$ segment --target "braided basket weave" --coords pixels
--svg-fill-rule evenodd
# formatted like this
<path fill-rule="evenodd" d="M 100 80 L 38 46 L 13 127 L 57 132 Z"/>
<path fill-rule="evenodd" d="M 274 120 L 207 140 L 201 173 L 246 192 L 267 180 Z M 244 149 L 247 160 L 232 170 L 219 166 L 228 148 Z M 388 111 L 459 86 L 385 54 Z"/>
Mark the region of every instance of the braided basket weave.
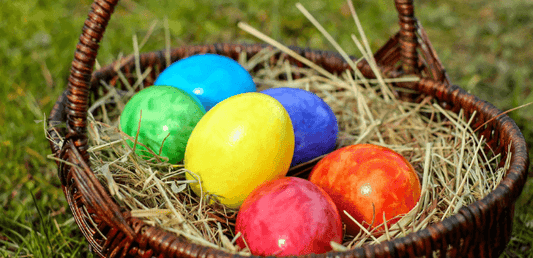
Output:
<path fill-rule="evenodd" d="M 344 252 L 330 252 L 312 257 L 433 257 L 437 250 L 440 257 L 497 257 L 502 253 L 511 236 L 515 201 L 522 191 L 526 178 L 529 160 L 526 143 L 517 125 L 506 115 L 492 105 L 451 84 L 444 70 L 422 28 L 415 18 L 412 0 L 394 0 L 399 14 L 400 31 L 387 42 L 375 55 L 376 63 L 387 77 L 395 77 L 414 73 L 423 79 L 415 83 L 398 83 L 397 86 L 408 88 L 418 92 L 400 96 L 406 100 L 415 101 L 425 96 L 432 96 L 442 107 L 457 112 L 462 108 L 467 118 L 477 111 L 471 128 L 482 126 L 476 133 L 483 136 L 494 153 L 506 156 L 510 143 L 512 156 L 510 169 L 497 188 L 481 200 L 461 208 L 457 214 L 404 237 L 374 245 L 370 245 Z M 103 257 L 188 257 L 195 258 L 234 257 L 238 255 L 191 243 L 184 239 L 157 227 L 151 226 L 132 216 L 129 210 L 116 204 L 94 174 L 89 163 L 87 129 L 87 114 L 91 99 L 96 99 L 107 93 L 105 89 L 98 89 L 100 80 L 114 87 L 118 81 L 117 66 L 133 85 L 134 80 L 131 74 L 136 72 L 134 57 L 126 57 L 93 73 L 93 68 L 99 44 L 111 15 L 118 0 L 95 0 L 85 22 L 73 60 L 67 89 L 58 99 L 50 115 L 49 123 L 51 138 L 50 143 L 52 151 L 57 158 L 69 162 L 57 162 L 59 178 L 65 195 L 76 222 L 89 243 L 92 251 Z M 171 50 L 171 62 L 191 55 L 201 53 L 215 53 L 237 59 L 240 53 L 245 52 L 249 58 L 264 48 L 273 48 L 267 45 L 216 44 L 210 45 L 181 47 Z M 329 52 L 292 47 L 291 49 L 327 70 L 339 73 L 351 68 L 339 55 Z M 140 68 L 142 73 L 148 68 L 152 68 L 144 83 L 149 87 L 166 66 L 164 51 L 140 54 Z M 364 61 L 359 63 L 358 67 L 367 78 L 375 77 L 368 63 Z M 289 57 L 294 66 L 304 65 Z M 273 58 L 281 58 L 282 53 Z"/>

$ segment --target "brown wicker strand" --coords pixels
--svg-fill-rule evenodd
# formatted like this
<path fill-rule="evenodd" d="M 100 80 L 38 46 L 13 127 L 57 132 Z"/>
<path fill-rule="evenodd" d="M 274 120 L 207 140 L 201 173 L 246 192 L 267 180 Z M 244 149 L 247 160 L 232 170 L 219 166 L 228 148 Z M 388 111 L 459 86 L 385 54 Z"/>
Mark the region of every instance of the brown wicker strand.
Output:
<path fill-rule="evenodd" d="M 402 68 L 406 74 L 411 74 L 416 73 L 416 66 L 418 62 L 417 57 L 416 49 L 418 44 L 416 37 L 416 18 L 414 17 L 414 13 L 413 0 L 395 0 L 396 7 L 399 14 L 400 26 L 400 39 L 402 60 L 403 62 Z"/>
<path fill-rule="evenodd" d="M 62 157 L 63 159 L 67 159 L 74 163 L 76 166 L 68 166 L 70 173 L 72 176 L 72 183 L 78 186 L 77 189 L 85 199 L 83 201 L 84 205 L 89 206 L 94 209 L 100 219 L 101 219 L 107 224 L 114 228 L 120 229 L 128 239 L 132 240 L 136 234 L 128 224 L 122 213 L 120 212 L 118 207 L 104 189 L 86 162 L 83 162 L 81 154 L 70 139 L 66 144 L 66 148 L 68 148 L 68 157 Z"/>
<path fill-rule="evenodd" d="M 59 153 L 61 149 L 61 141 L 62 141 L 60 136 L 66 134 L 64 127 L 60 125 L 66 121 L 65 104 L 68 91 L 64 91 L 62 95 L 61 95 L 51 111 L 48 121 L 48 132 L 50 139 L 49 141 L 52 152 L 56 157 L 59 157 Z M 62 184 L 66 186 L 66 182 L 63 182 L 64 178 L 59 178 L 62 180 Z M 60 162 L 56 160 L 58 167 Z"/>
<path fill-rule="evenodd" d="M 62 186 L 64 192 L 68 203 L 71 210 L 73 214 L 73 216 L 75 220 L 78 225 L 84 225 L 85 223 L 81 218 L 83 217 L 82 213 L 80 210 L 79 206 L 76 201 L 73 201 L 74 198 L 72 198 L 74 190 L 69 187 Z M 95 238 L 94 239 L 93 235 L 88 227 L 79 226 L 82 233 L 85 237 L 89 243 L 89 245 L 92 249 L 95 252 L 102 257 L 103 257 L 103 253 L 102 253 L 100 248 L 94 248 L 99 246 L 99 244 Z"/>
<path fill-rule="evenodd" d="M 421 24 L 417 23 L 418 30 L 419 32 L 420 40 L 426 49 L 423 49 L 422 53 L 424 56 L 423 60 L 426 60 L 428 63 L 429 69 L 431 72 L 431 74 L 436 81 L 442 82 L 449 85 L 452 84 L 447 73 L 438 57 L 436 52 L 433 47 L 428 38 L 425 30 Z"/>
<path fill-rule="evenodd" d="M 79 150 L 84 161 L 88 162 L 88 156 L 86 152 L 87 146 L 86 125 L 87 112 L 88 106 L 89 84 L 98 48 L 98 44 L 103 36 L 107 24 L 118 0 L 95 0 L 92 5 L 92 9 L 85 23 L 75 52 L 70 75 L 68 81 L 68 87 L 67 118 L 68 122 L 67 127 L 68 133 L 66 138 L 73 140 L 74 144 Z"/>

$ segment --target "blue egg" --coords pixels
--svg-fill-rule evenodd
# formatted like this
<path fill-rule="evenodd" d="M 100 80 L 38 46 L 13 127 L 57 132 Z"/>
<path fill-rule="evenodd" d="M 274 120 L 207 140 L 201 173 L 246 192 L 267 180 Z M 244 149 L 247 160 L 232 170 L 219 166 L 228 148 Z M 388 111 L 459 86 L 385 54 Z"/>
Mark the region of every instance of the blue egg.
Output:
<path fill-rule="evenodd" d="M 213 54 L 201 54 L 188 57 L 175 62 L 163 71 L 155 81 L 154 85 L 161 85 L 172 86 L 181 89 L 198 98 L 207 112 L 214 106 L 221 101 L 235 95 L 248 92 L 256 92 L 256 86 L 250 74 L 237 62 L 230 58 L 224 56 Z"/>
<path fill-rule="evenodd" d="M 261 92 L 274 98 L 280 102 L 287 111 L 292 122 L 295 136 L 295 148 L 291 167 L 306 162 L 324 154 L 331 152 L 335 149 L 338 131 L 338 127 L 337 120 L 334 113 L 325 101 L 316 95 L 306 90 L 291 88 L 272 88 Z"/>

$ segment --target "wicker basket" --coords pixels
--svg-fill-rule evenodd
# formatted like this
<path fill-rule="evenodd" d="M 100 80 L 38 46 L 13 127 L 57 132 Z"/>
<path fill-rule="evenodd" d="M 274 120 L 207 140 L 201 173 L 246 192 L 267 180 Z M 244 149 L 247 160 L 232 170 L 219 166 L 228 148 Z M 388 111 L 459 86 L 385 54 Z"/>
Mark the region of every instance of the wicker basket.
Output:
<path fill-rule="evenodd" d="M 510 142 L 512 155 L 510 170 L 497 188 L 481 200 L 460 209 L 458 213 L 440 222 L 401 238 L 344 252 L 329 252 L 316 257 L 432 257 L 438 249 L 440 257 L 497 257 L 502 253 L 511 236 L 515 202 L 524 187 L 529 162 L 526 143 L 517 125 L 506 115 L 492 105 L 451 84 L 421 26 L 415 18 L 412 0 L 395 0 L 396 8 L 399 13 L 400 31 L 387 42 L 375 55 L 377 63 L 386 76 L 395 77 L 407 74 L 417 74 L 423 79 L 416 83 L 404 83 L 399 86 L 416 90 L 417 94 L 401 95 L 405 99 L 416 101 L 424 96 L 433 96 L 442 107 L 457 112 L 462 108 L 467 117 L 478 111 L 471 128 L 476 128 L 488 121 L 477 133 L 483 135 L 491 149 L 497 154 L 507 155 Z M 51 149 L 57 158 L 69 162 L 57 162 L 59 178 L 65 195 L 76 222 L 89 243 L 92 250 L 102 257 L 222 257 L 239 256 L 211 248 L 190 243 L 176 235 L 146 224 L 131 215 L 130 211 L 116 204 L 95 176 L 88 161 L 87 114 L 90 101 L 106 93 L 105 89 L 97 90 L 100 80 L 115 86 L 118 79 L 115 67 L 119 66 L 126 79 L 136 71 L 133 57 L 124 58 L 93 73 L 93 68 L 99 44 L 111 15 L 118 0 L 95 0 L 84 26 L 76 48 L 67 90 L 58 99 L 50 115 Z M 250 57 L 269 45 L 215 44 L 200 46 L 187 46 L 171 50 L 171 62 L 198 53 L 216 53 L 236 59 L 243 50 Z M 292 47 L 298 53 L 331 72 L 340 72 L 350 68 L 345 61 L 335 53 Z M 166 66 L 164 51 L 141 54 L 140 59 L 141 70 L 153 68 L 145 81 L 145 86 L 150 86 L 158 75 Z M 361 62 L 358 67 L 367 78 L 375 77 L 368 64 Z M 300 62 L 290 59 L 294 65 L 303 66 Z"/>

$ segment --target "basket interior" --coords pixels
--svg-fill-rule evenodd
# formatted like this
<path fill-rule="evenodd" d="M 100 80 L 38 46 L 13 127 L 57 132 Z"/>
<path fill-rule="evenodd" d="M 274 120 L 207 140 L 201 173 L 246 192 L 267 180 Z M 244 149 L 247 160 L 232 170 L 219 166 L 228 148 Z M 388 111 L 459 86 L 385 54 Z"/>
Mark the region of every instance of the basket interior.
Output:
<path fill-rule="evenodd" d="M 96 121 L 102 122 L 107 126 L 115 124 L 124 103 L 113 101 L 113 98 L 126 98 L 131 97 L 132 87 L 138 91 L 144 87 L 149 87 L 165 66 L 161 58 L 165 53 L 161 51 L 142 54 L 139 58 L 140 67 L 135 65 L 136 61 L 134 56 L 128 57 L 95 73 L 92 86 L 94 93 L 90 103 L 91 117 L 88 131 L 94 130 L 93 126 L 99 125 Z M 431 87 L 439 86 L 437 82 L 428 83 L 427 92 L 418 92 L 413 89 L 413 83 L 396 83 L 394 86 L 396 97 L 416 105 L 430 100 L 445 110 L 450 110 L 462 115 L 461 119 L 472 122 L 468 126 L 476 130 L 477 137 L 489 138 L 488 144 L 484 148 L 491 153 L 491 157 L 500 155 L 500 157 L 480 165 L 479 169 L 493 172 L 508 166 L 509 159 L 501 157 L 507 157 L 508 148 L 503 147 L 493 131 L 487 136 L 487 130 L 490 125 L 483 125 L 483 118 L 477 118 L 479 113 L 475 110 L 468 110 L 459 105 L 453 105 L 451 101 L 439 98 L 438 92 L 432 92 Z M 266 66 L 274 66 L 283 63 L 292 66 L 291 73 L 279 72 L 275 75 L 267 78 L 279 81 L 296 80 L 306 78 L 308 72 L 303 65 L 282 53 L 257 45 L 244 46 L 240 45 L 231 45 L 230 51 L 221 53 L 240 61 L 245 65 L 251 61 L 256 63 L 250 71 L 252 74 L 261 73 Z M 221 227 L 215 223 L 219 222 L 230 228 L 235 225 L 236 210 L 228 210 L 216 204 L 208 208 L 212 226 Z M 102 173 L 101 166 L 93 166 L 97 163 L 93 158 L 92 162 L 93 168 L 110 195 L 115 197 L 115 201 L 124 208 L 131 209 L 121 201 L 109 186 L 109 175 Z M 186 49 L 173 49 L 173 57 L 177 55 L 172 61 L 197 53 L 217 52 L 207 46 L 199 46 Z M 291 169 L 288 175 L 301 177 L 305 178 L 318 160 L 317 159 Z M 423 159 L 419 158 L 412 152 L 401 153 L 417 160 L 414 164 L 422 183 L 423 179 Z M 330 60 L 334 58 L 341 58 L 330 52 L 312 53 L 323 60 Z M 428 120 L 439 121 L 449 119 L 443 114 L 433 116 L 428 112 L 424 115 Z M 144 212 L 135 210 L 133 216 L 159 216 L 158 211 Z M 258 91 L 270 87 L 268 80 L 264 80 L 258 84 Z M 228 241 L 234 237 L 236 233 L 230 230 L 223 232 Z M 336 110 L 356 107 L 335 106 L 335 101 L 330 100 L 329 104 Z M 353 139 L 338 142 L 338 147 L 349 145 Z M 264 52 L 272 52 L 259 60 L 253 60 L 254 56 L 259 56 Z M 332 65 L 329 70 L 340 69 L 335 72 L 341 73 L 342 65 Z M 384 67 L 383 71 L 389 69 L 391 75 L 397 70 L 391 69 L 398 64 L 394 63 L 392 67 Z M 324 98 L 329 97 L 315 90 L 315 93 Z M 191 192 L 187 192 L 182 199 L 190 198 Z M 434 209 L 438 202 L 427 203 Z M 116 73 L 117 64 L 121 64 L 120 73 Z M 439 222 L 426 220 L 426 225 Z M 159 227 L 153 222 L 144 222 L 150 225 Z M 428 216 L 431 210 L 427 210 L 424 216 Z M 478 199 L 484 197 L 488 193 L 483 193 Z M 227 247 L 226 251 L 230 252 L 235 251 Z M 502 174 L 497 180 L 496 186 L 501 179 Z M 343 92 L 343 88 L 333 92 Z M 105 238 L 105 233 L 101 233 L 101 238 Z M 154 210 L 160 204 L 154 204 Z M 171 173 L 180 174 L 176 170 Z M 453 213 L 458 213 L 458 207 Z M 184 179 L 176 176 L 177 180 Z M 131 172 L 136 169 L 130 167 Z M 120 177 L 113 180 L 120 181 Z M 110 139 L 111 142 L 119 139 Z M 98 225 L 97 221 L 91 222 Z M 220 243 L 220 248 L 225 243 Z M 419 146 L 420 150 L 425 146 Z"/>

